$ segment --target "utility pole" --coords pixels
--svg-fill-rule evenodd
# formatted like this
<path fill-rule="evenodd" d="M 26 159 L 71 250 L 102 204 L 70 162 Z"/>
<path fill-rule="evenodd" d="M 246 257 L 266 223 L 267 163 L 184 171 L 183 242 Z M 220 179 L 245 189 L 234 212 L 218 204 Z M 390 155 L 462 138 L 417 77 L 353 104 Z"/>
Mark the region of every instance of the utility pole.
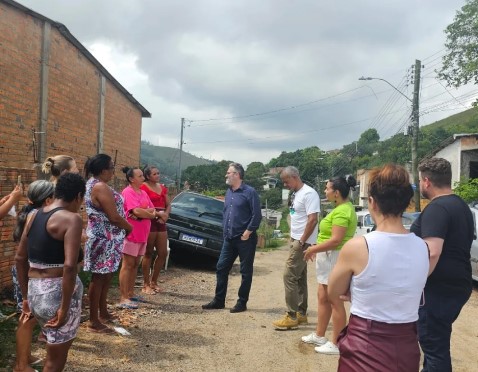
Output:
<path fill-rule="evenodd" d="M 412 126 L 411 124 L 412 132 L 411 150 L 412 164 L 412 174 L 414 189 L 414 199 L 415 209 L 418 213 L 421 209 L 420 204 L 419 177 L 418 176 L 418 145 L 419 123 L 419 96 L 421 72 L 421 61 L 417 60 L 412 68 L 414 71 L 414 87 L 413 98 L 412 100 L 396 87 L 385 79 L 373 77 L 360 77 L 359 80 L 380 80 L 386 83 L 399 93 L 410 102 L 412 103 L 412 112 L 411 116 Z"/>
<path fill-rule="evenodd" d="M 177 190 L 179 194 L 181 183 L 181 166 L 182 154 L 183 140 L 183 136 L 185 119 L 183 118 L 181 118 L 181 130 L 180 139 L 179 158 L 178 172 L 177 185 Z"/>
<path fill-rule="evenodd" d="M 414 69 L 414 86 L 412 106 L 412 141 L 411 145 L 412 165 L 412 173 L 414 186 L 414 195 L 415 211 L 419 212 L 421 210 L 420 201 L 419 179 L 418 170 L 418 145 L 419 123 L 419 99 L 421 67 L 421 61 L 417 60 L 416 59 Z"/>

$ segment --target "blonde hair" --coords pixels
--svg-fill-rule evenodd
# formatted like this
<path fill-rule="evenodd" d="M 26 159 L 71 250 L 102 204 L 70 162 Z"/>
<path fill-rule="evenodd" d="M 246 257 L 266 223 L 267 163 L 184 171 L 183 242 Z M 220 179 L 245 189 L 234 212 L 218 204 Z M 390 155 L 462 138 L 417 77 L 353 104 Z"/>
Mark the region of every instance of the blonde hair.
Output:
<path fill-rule="evenodd" d="M 52 174 L 50 181 L 54 181 L 65 171 L 69 171 L 71 168 L 71 161 L 74 161 L 73 157 L 66 155 L 56 155 L 58 156 L 48 157 L 42 165 L 42 172 L 46 174 Z"/>

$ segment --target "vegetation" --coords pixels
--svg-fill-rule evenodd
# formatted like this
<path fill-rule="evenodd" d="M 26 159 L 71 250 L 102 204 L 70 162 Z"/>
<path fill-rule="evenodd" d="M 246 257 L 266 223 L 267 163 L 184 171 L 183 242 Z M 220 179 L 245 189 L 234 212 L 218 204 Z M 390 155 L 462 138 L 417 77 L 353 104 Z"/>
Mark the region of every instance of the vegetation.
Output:
<path fill-rule="evenodd" d="M 462 198 L 465 202 L 469 203 L 473 201 L 478 201 L 478 178 L 468 180 L 464 180 L 455 184 L 454 192 Z"/>
<path fill-rule="evenodd" d="M 443 65 L 439 75 L 441 79 L 446 80 L 449 85 L 456 87 L 464 85 L 470 82 L 478 84 L 478 0 L 467 0 L 466 4 L 457 12 L 453 22 L 447 27 L 445 31 L 447 39 L 445 45 L 447 52 L 443 59 Z"/>
<path fill-rule="evenodd" d="M 18 316 L 14 316 L 9 318 L 0 318 L 0 368 L 7 370 L 7 368 L 11 368 L 11 364 L 13 361 L 11 356 L 15 354 L 15 338 L 11 335 L 15 335 L 17 323 L 18 323 Z M 13 304 L 12 306 L 6 305 L 0 305 L 0 312 L 6 317 L 16 312 Z"/>
<path fill-rule="evenodd" d="M 179 160 L 179 149 L 171 148 L 169 147 L 155 146 L 146 141 L 141 141 L 141 165 L 152 164 L 158 166 L 162 174 L 162 182 L 169 183 L 164 181 L 174 182 L 176 178 Z M 187 167 L 209 164 L 215 163 L 206 159 L 199 158 L 193 155 L 183 151 L 181 159 L 181 170 L 184 171 Z"/>
<path fill-rule="evenodd" d="M 411 164 L 410 136 L 399 133 L 388 139 L 381 141 L 376 129 L 368 129 L 362 133 L 358 140 L 344 146 L 340 149 L 331 151 L 325 151 L 316 146 L 301 149 L 291 152 L 283 152 L 277 157 L 272 159 L 266 164 L 259 162 L 252 162 L 246 167 L 245 182 L 255 187 L 261 197 L 261 202 L 264 207 L 267 202 L 269 208 L 276 209 L 282 205 L 281 183 L 279 174 L 268 174 L 269 169 L 294 165 L 299 169 L 303 181 L 317 190 L 321 195 L 326 180 L 338 175 L 355 174 L 360 169 L 369 168 L 391 162 L 407 166 Z M 439 147 L 441 143 L 456 133 L 478 133 L 478 108 L 472 108 L 421 128 L 419 135 L 418 158 L 421 159 Z M 182 181 L 188 181 L 193 191 L 202 192 L 212 196 L 219 196 L 224 195 L 227 188 L 224 177 L 225 173 L 230 161 L 210 162 L 203 159 L 195 158 L 194 162 L 205 163 L 190 165 L 182 173 Z M 144 142 L 142 148 L 142 161 L 158 165 L 164 175 L 169 168 L 174 176 L 177 162 L 171 152 L 169 159 L 167 154 L 161 155 L 163 160 L 168 162 L 167 166 L 162 164 L 157 158 L 151 158 L 150 152 L 156 151 L 159 147 Z M 275 189 L 263 189 L 268 177 L 277 179 L 277 185 Z M 188 156 L 184 156 L 183 164 L 187 164 Z"/>

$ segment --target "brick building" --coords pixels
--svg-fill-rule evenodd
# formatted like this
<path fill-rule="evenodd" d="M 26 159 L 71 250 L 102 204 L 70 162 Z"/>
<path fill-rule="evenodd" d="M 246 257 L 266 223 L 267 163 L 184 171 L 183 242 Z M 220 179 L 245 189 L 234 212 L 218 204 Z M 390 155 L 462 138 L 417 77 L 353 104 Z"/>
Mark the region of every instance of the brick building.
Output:
<path fill-rule="evenodd" d="M 39 166 L 46 157 L 65 153 L 74 157 L 81 168 L 87 157 L 103 152 L 112 156 L 119 167 L 125 165 L 138 165 L 140 161 L 140 146 L 142 118 L 152 117 L 150 113 L 123 87 L 63 25 L 33 11 L 12 0 L 0 0 L 0 196 L 7 195 L 13 188 L 20 173 L 26 188 L 30 182 L 42 176 Z M 10 285 L 10 267 L 13 262 L 15 246 L 11 240 L 11 231 L 15 220 L 8 216 L 0 224 L 0 292 Z"/>

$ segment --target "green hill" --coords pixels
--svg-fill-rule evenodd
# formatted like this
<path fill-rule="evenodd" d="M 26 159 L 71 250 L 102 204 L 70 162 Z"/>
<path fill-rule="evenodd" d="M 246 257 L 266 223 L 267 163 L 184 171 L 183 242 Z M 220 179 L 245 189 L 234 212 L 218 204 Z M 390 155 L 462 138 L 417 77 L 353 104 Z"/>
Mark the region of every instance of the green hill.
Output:
<path fill-rule="evenodd" d="M 160 146 L 155 146 L 145 141 L 141 141 L 141 164 L 145 165 L 148 164 L 155 165 L 160 169 L 162 177 L 162 182 L 166 182 L 168 177 L 171 180 L 175 180 L 178 169 L 179 161 L 179 149 Z M 181 168 L 183 172 L 187 167 L 192 166 L 208 164 L 213 164 L 214 162 L 209 160 L 197 157 L 189 153 L 182 151 Z"/>
<path fill-rule="evenodd" d="M 461 133 L 473 133 L 478 132 L 478 108 L 472 108 L 467 110 L 440 120 L 428 125 L 421 127 L 420 130 L 425 132 L 435 130 L 443 129 L 450 133 L 456 134 Z"/>

